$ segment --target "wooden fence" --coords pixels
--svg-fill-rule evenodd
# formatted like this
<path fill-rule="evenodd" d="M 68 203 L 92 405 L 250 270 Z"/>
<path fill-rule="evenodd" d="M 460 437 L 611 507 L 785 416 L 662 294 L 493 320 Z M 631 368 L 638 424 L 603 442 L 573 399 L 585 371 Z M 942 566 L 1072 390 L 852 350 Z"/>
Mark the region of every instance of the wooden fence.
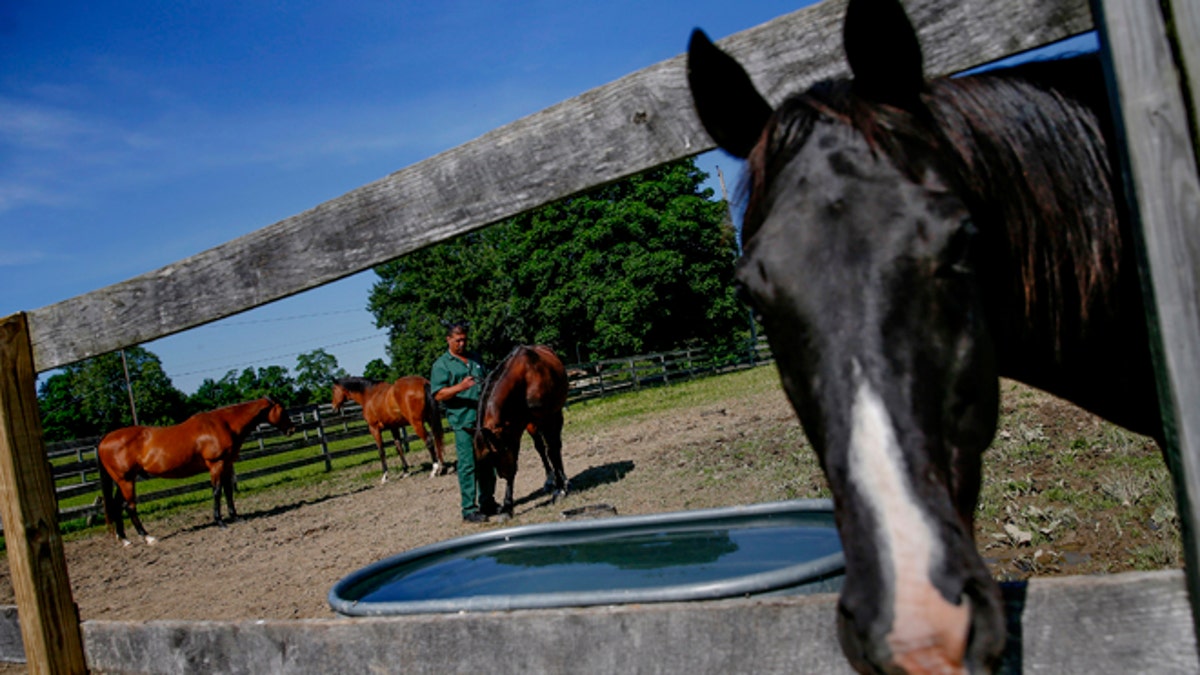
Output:
<path fill-rule="evenodd" d="M 253 461 L 259 466 L 249 471 L 238 470 L 237 480 L 244 481 L 322 463 L 329 472 L 334 460 L 365 453 L 376 454 L 377 449 L 361 415 L 361 406 L 348 401 L 340 412 L 334 412 L 330 404 L 316 404 L 288 410 L 296 429 L 292 437 L 286 437 L 270 424 L 262 424 L 248 436 L 239 456 L 239 467 Z M 692 348 L 568 365 L 570 385 L 568 402 L 572 403 L 653 386 L 661 386 L 773 362 L 769 347 L 761 338 L 742 349 L 716 353 L 704 348 Z M 102 517 L 96 449 L 100 436 L 48 444 L 46 450 L 54 483 L 59 522 Z M 208 492 L 211 488 L 207 475 L 191 480 L 160 480 L 150 483 L 140 482 L 138 502 L 143 505 L 193 492 Z M 410 430 L 402 442 L 409 444 L 420 439 Z M 344 445 L 336 450 L 330 448 L 335 444 Z M 342 441 L 352 441 L 348 447 Z"/>
<path fill-rule="evenodd" d="M 88 650 L 71 595 L 36 405 L 36 373 L 201 325 L 325 283 L 590 188 L 713 148 L 692 110 L 682 57 L 675 57 L 527 117 L 281 222 L 143 276 L 42 308 L 0 319 L 0 504 L 25 652 L 36 672 L 85 673 L 88 659 L 119 655 L 96 666 L 111 671 L 202 670 L 212 651 L 190 650 L 216 633 L 242 636 L 236 653 L 217 653 L 226 665 L 249 656 L 252 646 L 285 636 L 275 654 L 307 654 L 303 645 L 319 643 L 304 624 L 247 629 L 240 625 L 172 625 L 157 633 L 122 624 L 88 622 Z M 1200 232 L 1193 221 L 1200 208 L 1194 100 L 1200 95 L 1200 7 L 1192 0 L 1092 0 L 1127 150 L 1125 169 L 1142 218 L 1141 248 L 1152 293 L 1152 325 L 1172 468 L 1176 476 L 1192 597 L 1200 596 L 1200 558 L 1195 533 L 1200 522 L 1200 365 Z M 913 0 L 906 5 L 924 46 L 925 69 L 932 75 L 955 72 L 1088 30 L 1093 26 L 1089 0 Z M 716 654 L 709 646 L 738 644 L 738 637 L 759 638 L 758 670 L 811 670 L 786 657 L 806 650 L 793 623 L 774 639 L 763 618 L 773 605 L 766 601 L 746 622 L 722 619 L 703 608 L 657 615 L 657 640 L 630 641 L 642 633 L 607 610 L 571 613 L 585 618 L 546 622 L 560 636 L 570 624 L 603 628 L 563 643 L 553 635 L 538 652 L 569 668 L 583 662 L 567 658 L 583 642 L 601 659 L 633 653 L 645 669 L 712 670 L 718 661 L 671 662 L 657 658 L 651 643 L 691 645 L 685 656 Z M 774 104 L 796 87 L 847 72 L 839 44 L 844 0 L 828 0 L 720 41 Z M 1086 620 L 1101 612 L 1124 613 L 1125 604 L 1065 617 L 1040 616 L 1023 634 L 1029 638 L 1055 632 L 1054 649 L 1071 652 L 1063 663 L 1121 664 L 1123 642 L 1090 640 Z M 374 669 L 406 663 L 394 645 L 408 643 L 369 621 L 328 624 L 326 637 Z M 489 622 L 449 617 L 435 623 L 456 637 L 446 644 L 488 644 Z M 516 646 L 541 615 L 514 613 L 490 624 L 509 626 Z M 1176 649 L 1180 641 L 1144 622 L 1132 642 Z M 293 672 L 321 671 L 322 660 L 250 663 Z M 448 651 L 413 663 L 435 669 L 452 657 Z M 692 23 L 682 16 L 677 29 L 682 47 Z M 247 264 L 256 270 L 254 285 L 235 272 Z M 618 670 L 617 660 L 598 660 L 596 669 Z M 825 632 L 819 649 L 836 648 Z M 112 636 L 110 652 L 95 637 Z M 152 662 L 137 660 L 154 646 Z"/>

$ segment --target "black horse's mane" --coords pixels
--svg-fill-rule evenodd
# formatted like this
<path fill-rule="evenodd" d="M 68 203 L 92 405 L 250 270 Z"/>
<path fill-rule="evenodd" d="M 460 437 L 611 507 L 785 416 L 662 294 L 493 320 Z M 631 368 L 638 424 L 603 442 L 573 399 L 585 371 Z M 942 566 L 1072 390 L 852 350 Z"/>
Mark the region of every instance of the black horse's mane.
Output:
<path fill-rule="evenodd" d="M 361 377 L 348 377 L 334 380 L 337 385 L 353 393 L 365 393 L 369 387 L 379 383 L 376 381 Z"/>
<path fill-rule="evenodd" d="M 962 78 L 944 78 L 930 81 L 921 97 L 923 107 L 913 112 L 857 97 L 851 80 L 826 81 L 784 102 L 772 116 L 760 142 L 750 156 L 742 195 L 747 206 L 743 238 L 751 239 L 766 215 L 763 201 L 770 181 L 806 142 L 817 119 L 826 118 L 852 125 L 908 178 L 919 183 L 928 168 L 937 168 L 963 198 L 977 227 L 1006 249 L 1019 274 L 1014 291 L 1024 295 L 1026 315 L 1061 335 L 1066 325 L 1111 302 L 1108 295 L 1122 255 L 1117 187 L 1112 174 L 1111 127 L 1104 111 L 1105 91 L 1098 59 L 1088 56 L 1034 63 Z"/>
<path fill-rule="evenodd" d="M 516 345 L 497 367 L 492 369 L 487 375 L 482 386 L 481 393 L 477 406 L 477 413 L 478 419 L 483 419 L 485 409 L 496 383 L 508 370 L 517 354 L 527 350 L 536 358 L 537 354 L 526 345 Z"/>

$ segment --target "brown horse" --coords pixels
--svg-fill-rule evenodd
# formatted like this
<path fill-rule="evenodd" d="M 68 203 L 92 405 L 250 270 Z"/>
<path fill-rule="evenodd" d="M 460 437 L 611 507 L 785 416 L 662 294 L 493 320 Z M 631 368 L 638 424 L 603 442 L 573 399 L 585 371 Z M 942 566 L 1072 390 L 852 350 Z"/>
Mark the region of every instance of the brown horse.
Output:
<path fill-rule="evenodd" d="M 506 489 L 501 513 L 511 517 L 514 505 L 513 490 L 522 431 L 528 431 L 541 458 L 546 475 L 545 488 L 556 502 L 568 493 L 568 485 L 561 458 L 563 414 L 568 392 L 568 382 L 562 362 L 548 346 L 538 345 L 516 347 L 498 367 L 489 374 L 483 388 L 478 410 L 478 422 L 474 442 L 477 462 L 495 467 L 498 476 L 506 480 Z"/>
<path fill-rule="evenodd" d="M 124 530 L 122 504 L 138 534 L 150 545 L 157 540 L 148 535 L 139 518 L 136 507 L 136 478 L 142 477 L 186 478 L 207 471 L 211 476 L 214 523 L 225 528 L 220 512 L 220 498 L 223 491 L 231 520 L 237 519 L 233 498 L 234 465 L 244 438 L 261 423 L 268 422 L 287 435 L 294 431 L 294 426 L 283 407 L 269 397 L 195 414 L 180 424 L 164 427 L 134 426 L 118 429 L 105 435 L 98 446 L 97 455 L 102 468 L 100 475 L 106 521 L 109 528 L 126 546 L 130 545 Z M 121 494 L 114 494 L 114 480 Z"/>
<path fill-rule="evenodd" d="M 383 429 L 390 430 L 405 473 L 410 471 L 405 455 L 408 449 L 407 434 L 403 433 L 406 425 L 412 425 L 415 432 L 429 450 L 433 464 L 431 478 L 444 472 L 443 432 L 440 413 L 431 395 L 429 380 L 419 376 L 407 376 L 398 379 L 394 383 L 380 382 L 354 377 L 341 379 L 334 382 L 332 405 L 335 412 L 339 411 L 347 398 L 356 401 L 362 408 L 362 412 L 377 446 L 383 470 L 382 483 L 386 483 L 389 476 L 382 436 Z M 427 422 L 432 430 L 432 443 L 426 427 Z"/>

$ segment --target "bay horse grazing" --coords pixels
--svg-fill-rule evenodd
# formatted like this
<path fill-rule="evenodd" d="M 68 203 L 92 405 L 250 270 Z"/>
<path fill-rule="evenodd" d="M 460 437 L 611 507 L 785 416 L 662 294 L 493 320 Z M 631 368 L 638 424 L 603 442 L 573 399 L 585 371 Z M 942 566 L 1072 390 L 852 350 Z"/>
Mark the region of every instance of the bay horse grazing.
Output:
<path fill-rule="evenodd" d="M 102 496 L 108 527 L 126 547 L 130 545 L 125 533 L 122 510 L 126 511 L 136 531 L 150 545 L 157 540 L 148 535 L 139 518 L 136 507 L 136 480 L 140 477 L 186 478 L 207 471 L 211 477 L 214 521 L 219 527 L 226 527 L 220 512 L 221 495 L 223 491 L 231 521 L 237 518 L 233 497 L 234 465 L 244 440 L 260 423 L 270 423 L 286 435 L 293 433 L 294 426 L 282 405 L 267 397 L 195 414 L 180 424 L 169 426 L 132 426 L 114 430 L 103 437 L 97 449 Z M 114 482 L 119 492 L 114 491 Z"/>
<path fill-rule="evenodd" d="M 513 488 L 522 433 L 528 432 L 542 461 L 546 477 L 545 488 L 555 502 L 566 496 L 569 489 L 561 454 L 564 420 L 563 413 L 568 393 L 568 382 L 564 366 L 558 356 L 546 345 L 525 346 L 517 346 L 488 376 L 481 392 L 474 440 L 476 459 L 485 466 L 491 465 L 506 482 L 505 496 L 500 508 L 502 514 L 512 515 L 514 504 Z"/>
<path fill-rule="evenodd" d="M 689 83 L 702 124 L 723 149 L 748 160 L 742 256 L 737 281 L 764 324 L 785 390 L 819 458 L 832 490 L 847 571 L 838 609 L 840 643 L 859 672 L 987 672 L 995 667 L 1005 646 L 1006 626 L 999 588 L 975 548 L 973 515 L 981 483 L 981 456 L 997 430 L 1000 375 L 1023 381 L 1161 442 L 1163 437 L 1131 228 L 1125 217 L 1101 70 L 1095 57 L 1064 59 L 958 78 L 924 80 L 921 46 L 897 0 L 850 0 L 844 22 L 844 47 L 854 78 L 821 82 L 771 108 L 739 65 L 696 30 L 689 45 Z"/>
<path fill-rule="evenodd" d="M 411 425 L 430 453 L 432 464 L 431 478 L 444 472 L 443 431 L 439 409 L 430 393 L 430 382 L 421 376 L 406 376 L 398 379 L 393 383 L 379 382 L 357 377 L 338 379 L 333 385 L 332 408 L 337 413 L 348 398 L 361 405 L 363 416 L 378 448 L 383 474 L 380 483 L 386 483 L 389 477 L 387 462 L 382 436 L 384 430 L 390 431 L 405 474 L 409 473 L 409 465 L 405 456 L 408 447 L 406 426 Z M 432 439 L 426 427 L 426 422 L 432 430 Z"/>

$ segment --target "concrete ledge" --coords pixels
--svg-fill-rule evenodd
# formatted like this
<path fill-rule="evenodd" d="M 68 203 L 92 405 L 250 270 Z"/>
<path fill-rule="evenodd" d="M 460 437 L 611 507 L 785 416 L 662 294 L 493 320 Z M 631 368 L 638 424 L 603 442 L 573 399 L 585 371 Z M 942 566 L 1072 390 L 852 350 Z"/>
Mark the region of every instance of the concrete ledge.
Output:
<path fill-rule="evenodd" d="M 83 624 L 87 661 L 92 670 L 111 673 L 200 673 L 457 672 L 528 673 L 553 672 L 722 674 L 737 672 L 849 673 L 834 634 L 836 595 L 467 614 L 419 615 L 387 618 L 189 622 L 177 621 L 128 622 L 88 621 Z M 1174 571 L 1036 580 L 1006 588 L 1014 640 L 1006 657 L 1005 671 L 1029 673 L 1200 673 L 1183 572 Z"/>

